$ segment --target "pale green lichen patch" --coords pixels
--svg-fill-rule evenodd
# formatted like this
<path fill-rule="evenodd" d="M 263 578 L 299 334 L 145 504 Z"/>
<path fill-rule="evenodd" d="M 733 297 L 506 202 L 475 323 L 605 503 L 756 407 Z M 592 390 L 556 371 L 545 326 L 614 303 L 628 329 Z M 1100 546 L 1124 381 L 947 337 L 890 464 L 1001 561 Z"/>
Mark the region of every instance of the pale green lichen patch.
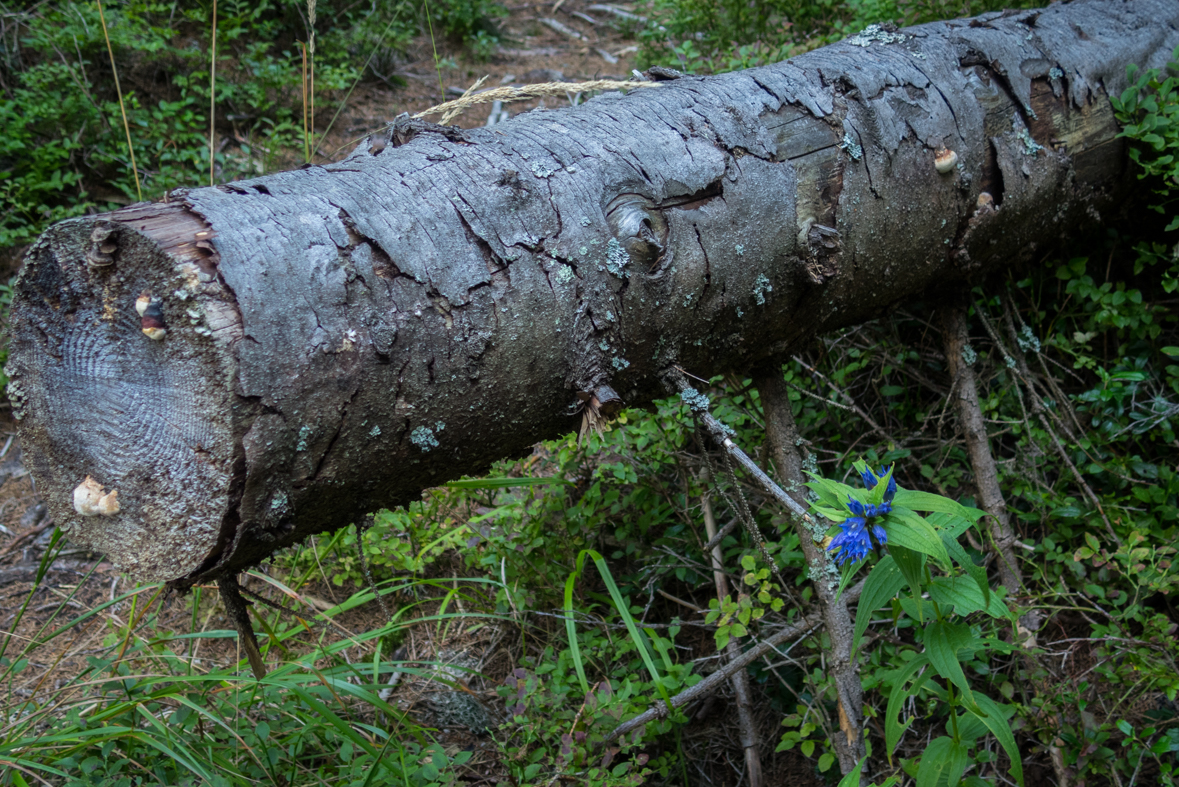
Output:
<path fill-rule="evenodd" d="M 561 284 L 567 284 L 574 279 L 574 274 L 573 270 L 570 266 L 562 265 L 556 272 L 554 275 L 554 280 Z"/>
<path fill-rule="evenodd" d="M 440 445 L 433 432 L 429 427 L 423 426 L 419 426 L 411 432 L 410 441 L 425 453 Z"/>
<path fill-rule="evenodd" d="M 617 357 L 612 358 L 612 363 L 616 370 L 620 371 L 629 367 L 630 363 L 623 358 Z"/>
<path fill-rule="evenodd" d="M 1041 349 L 1041 345 L 1039 340 L 1032 332 L 1030 326 L 1024 325 L 1017 336 L 1017 342 L 1022 350 L 1039 353 Z"/>
<path fill-rule="evenodd" d="M 846 151 L 850 158 L 857 161 L 861 159 L 863 155 L 863 149 L 856 140 L 851 136 L 850 132 L 845 132 L 844 137 L 839 146 L 842 149 Z"/>
<path fill-rule="evenodd" d="M 710 400 L 708 396 L 689 387 L 680 393 L 681 400 L 692 410 L 698 412 L 707 412 L 710 405 Z"/>
<path fill-rule="evenodd" d="M 606 270 L 610 273 L 620 278 L 626 278 L 628 274 L 625 269 L 630 260 L 629 255 L 616 238 L 612 238 L 607 242 L 606 263 Z"/>
<path fill-rule="evenodd" d="M 1043 146 L 1036 142 L 1031 136 L 1027 128 L 1016 121 L 1013 125 L 1017 137 L 1024 145 L 1024 154 L 1030 156 L 1036 155 L 1038 151 L 1043 150 Z"/>
<path fill-rule="evenodd" d="M 379 425 L 375 425 L 369 432 L 369 437 L 375 438 L 381 434 L 381 430 Z"/>
<path fill-rule="evenodd" d="M 298 442 L 296 448 L 296 452 L 304 452 L 307 448 L 307 441 L 312 431 L 310 426 L 304 425 L 300 429 L 298 437 Z"/>
<path fill-rule="evenodd" d="M 872 24 L 856 35 L 846 40 L 850 45 L 866 48 L 875 43 L 884 44 L 901 43 L 907 40 L 908 36 L 898 32 L 892 32 L 885 29 L 879 24 Z"/>
<path fill-rule="evenodd" d="M 753 291 L 755 299 L 758 305 L 765 305 L 766 301 L 766 295 L 773 291 L 773 287 L 769 279 L 764 274 L 760 274 L 755 282 Z"/>
<path fill-rule="evenodd" d="M 971 345 L 967 344 L 963 348 L 961 352 L 962 362 L 968 366 L 973 366 L 978 357 L 976 352 Z"/>

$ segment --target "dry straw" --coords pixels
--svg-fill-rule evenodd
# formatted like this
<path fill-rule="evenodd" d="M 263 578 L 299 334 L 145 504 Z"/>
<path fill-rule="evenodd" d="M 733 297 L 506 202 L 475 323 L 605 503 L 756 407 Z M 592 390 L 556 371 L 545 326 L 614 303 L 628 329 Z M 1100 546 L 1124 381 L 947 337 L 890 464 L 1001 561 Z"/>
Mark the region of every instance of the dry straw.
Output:
<path fill-rule="evenodd" d="M 507 86 L 494 88 L 478 93 L 474 93 L 487 77 L 483 77 L 464 93 L 460 98 L 436 105 L 417 113 L 412 117 L 417 118 L 442 113 L 441 123 L 446 125 L 470 106 L 498 101 L 505 102 L 525 100 L 544 97 L 565 95 L 576 93 L 658 87 L 662 83 L 656 82 L 622 81 L 614 80 L 593 80 L 581 82 L 559 82 L 539 83 L 522 86 Z"/>

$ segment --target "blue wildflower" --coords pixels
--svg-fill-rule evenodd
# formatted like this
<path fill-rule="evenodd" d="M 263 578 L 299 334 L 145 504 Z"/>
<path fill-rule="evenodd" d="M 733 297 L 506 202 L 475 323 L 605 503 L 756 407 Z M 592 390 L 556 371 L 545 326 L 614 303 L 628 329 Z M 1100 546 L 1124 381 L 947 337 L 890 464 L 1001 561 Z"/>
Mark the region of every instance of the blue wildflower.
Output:
<path fill-rule="evenodd" d="M 828 548 L 829 551 L 838 550 L 833 559 L 837 565 L 841 565 L 850 558 L 854 563 L 864 558 L 871 550 L 871 544 L 869 536 L 866 530 L 866 520 L 860 516 L 853 516 L 840 523 L 841 532 L 833 538 Z"/>
<path fill-rule="evenodd" d="M 883 465 L 878 473 L 874 473 L 870 467 L 866 468 L 861 473 L 862 480 L 866 489 L 871 490 L 876 486 L 880 479 L 887 475 L 893 465 Z M 897 490 L 896 482 L 894 477 L 890 476 L 883 499 L 885 503 L 891 503 Z"/>
<path fill-rule="evenodd" d="M 833 559 L 838 566 L 850 559 L 855 563 L 866 557 L 872 548 L 872 538 L 882 548 L 887 542 L 887 533 L 880 524 L 870 523 L 872 519 L 888 514 L 891 510 L 891 503 L 886 500 L 881 505 L 865 504 L 849 495 L 848 507 L 852 515 L 839 524 L 841 532 L 834 537 L 828 547 L 828 551 L 838 550 Z M 880 480 L 872 474 L 872 487 Z M 865 478 L 872 472 L 869 470 L 861 475 Z M 887 472 L 887 467 L 881 470 L 881 477 Z M 886 496 L 891 500 L 891 495 L 886 491 Z M 890 488 L 896 487 L 890 483 Z"/>

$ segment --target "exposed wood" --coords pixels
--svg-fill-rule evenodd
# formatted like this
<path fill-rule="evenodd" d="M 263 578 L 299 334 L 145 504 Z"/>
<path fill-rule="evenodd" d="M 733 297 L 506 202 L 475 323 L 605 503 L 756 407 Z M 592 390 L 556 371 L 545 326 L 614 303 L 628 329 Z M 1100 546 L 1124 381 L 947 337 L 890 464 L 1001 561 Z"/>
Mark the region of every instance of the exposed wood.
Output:
<path fill-rule="evenodd" d="M 75 541 L 104 551 L 137 579 L 167 579 L 180 588 L 232 574 L 311 534 L 347 525 L 375 508 L 409 502 L 426 489 L 577 427 L 579 396 L 608 385 L 635 406 L 662 394 L 661 375 L 674 364 L 704 375 L 773 358 L 819 333 L 876 317 L 895 304 L 981 272 L 1031 259 L 1117 204 L 1131 183 L 1104 90 L 1121 91 L 1126 64 L 1160 67 L 1178 42 L 1179 1 L 1079 2 L 865 35 L 772 66 L 703 79 L 655 72 L 659 87 L 596 97 L 575 108 L 528 113 L 491 128 L 465 131 L 404 120 L 334 164 L 173 194 L 168 201 L 60 223 L 34 244 L 16 288 L 10 361 L 13 399 L 28 462 L 53 516 Z M 72 492 L 87 476 L 118 495 L 119 513 L 83 517 L 73 509 Z M 953 150 L 958 166 L 940 172 L 934 158 Z"/>

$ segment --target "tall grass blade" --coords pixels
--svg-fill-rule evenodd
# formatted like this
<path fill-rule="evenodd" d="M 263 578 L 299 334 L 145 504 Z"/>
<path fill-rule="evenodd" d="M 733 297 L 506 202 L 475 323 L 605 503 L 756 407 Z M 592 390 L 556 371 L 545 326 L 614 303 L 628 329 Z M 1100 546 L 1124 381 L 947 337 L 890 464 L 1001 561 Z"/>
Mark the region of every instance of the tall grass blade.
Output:
<path fill-rule="evenodd" d="M 209 186 L 214 185 L 215 179 L 214 171 L 215 145 L 215 84 L 217 33 L 217 0 L 213 0 L 212 13 L 210 63 L 210 88 L 209 139 Z"/>
<path fill-rule="evenodd" d="M 136 190 L 138 201 L 143 200 L 137 168 L 124 101 L 118 77 L 117 69 L 102 6 L 101 0 L 96 0 L 98 10 L 111 64 L 114 83 L 122 118 Z"/>

